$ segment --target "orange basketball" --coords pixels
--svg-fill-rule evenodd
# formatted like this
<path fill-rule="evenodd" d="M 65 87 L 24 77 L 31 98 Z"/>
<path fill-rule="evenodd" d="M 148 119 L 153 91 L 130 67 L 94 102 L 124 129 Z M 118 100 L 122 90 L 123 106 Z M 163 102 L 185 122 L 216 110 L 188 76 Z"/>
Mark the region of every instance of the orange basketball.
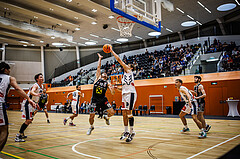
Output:
<path fill-rule="evenodd" d="M 103 47 L 103 51 L 106 53 L 110 53 L 111 47 L 113 47 L 109 44 L 105 44 Z"/>

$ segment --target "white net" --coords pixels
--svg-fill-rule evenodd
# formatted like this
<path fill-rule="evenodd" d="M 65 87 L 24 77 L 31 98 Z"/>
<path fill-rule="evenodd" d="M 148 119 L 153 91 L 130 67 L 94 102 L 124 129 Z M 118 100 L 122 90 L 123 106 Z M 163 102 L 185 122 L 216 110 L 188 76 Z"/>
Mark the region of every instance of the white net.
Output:
<path fill-rule="evenodd" d="M 120 15 L 117 19 L 117 23 L 120 31 L 120 36 L 123 37 L 131 37 L 132 35 L 132 31 L 133 27 L 135 24 L 136 23 L 128 19 L 121 16 Z"/>

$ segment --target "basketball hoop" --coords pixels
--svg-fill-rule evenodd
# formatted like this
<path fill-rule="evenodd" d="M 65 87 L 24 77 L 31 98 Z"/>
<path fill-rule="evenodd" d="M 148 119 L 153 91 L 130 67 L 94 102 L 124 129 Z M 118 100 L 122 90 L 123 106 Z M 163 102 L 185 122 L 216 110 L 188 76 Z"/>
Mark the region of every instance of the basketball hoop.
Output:
<path fill-rule="evenodd" d="M 135 22 L 123 17 L 124 16 L 118 16 L 117 18 L 117 22 L 120 32 L 120 36 L 123 37 L 131 37 L 132 35 L 132 31 L 133 27 L 135 24 Z"/>

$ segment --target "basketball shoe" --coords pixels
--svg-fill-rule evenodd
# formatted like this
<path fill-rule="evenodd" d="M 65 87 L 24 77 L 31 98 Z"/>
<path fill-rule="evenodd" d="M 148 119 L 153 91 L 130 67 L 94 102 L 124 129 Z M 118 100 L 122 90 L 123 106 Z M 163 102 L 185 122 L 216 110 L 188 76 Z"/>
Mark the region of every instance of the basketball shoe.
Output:
<path fill-rule="evenodd" d="M 87 135 L 91 135 L 91 133 L 94 129 L 94 127 L 90 127 L 87 132 Z"/>
<path fill-rule="evenodd" d="M 207 136 L 205 131 L 201 131 L 200 134 L 201 135 L 197 138 L 202 139 L 207 137 Z"/>
<path fill-rule="evenodd" d="M 123 132 L 121 135 L 120 140 L 123 140 L 128 137 L 129 133 L 130 132 Z"/>
<path fill-rule="evenodd" d="M 184 128 L 179 132 L 189 132 L 191 130 L 188 128 Z"/>
<path fill-rule="evenodd" d="M 23 136 L 18 133 L 15 138 L 15 142 L 25 142 L 25 139 L 24 141 Z"/>
<path fill-rule="evenodd" d="M 106 115 L 104 115 L 104 119 L 105 119 L 107 125 L 110 125 L 110 122 Z"/>
<path fill-rule="evenodd" d="M 204 132 L 209 132 L 210 128 L 211 130 L 211 125 L 207 125 L 206 127 L 206 131 Z"/>
<path fill-rule="evenodd" d="M 69 126 L 77 126 L 75 124 L 71 123 L 69 123 Z"/>
<path fill-rule="evenodd" d="M 132 138 L 137 134 L 135 132 L 131 132 L 133 133 L 129 134 L 127 140 L 126 138 L 126 142 L 130 142 L 134 139 Z"/>

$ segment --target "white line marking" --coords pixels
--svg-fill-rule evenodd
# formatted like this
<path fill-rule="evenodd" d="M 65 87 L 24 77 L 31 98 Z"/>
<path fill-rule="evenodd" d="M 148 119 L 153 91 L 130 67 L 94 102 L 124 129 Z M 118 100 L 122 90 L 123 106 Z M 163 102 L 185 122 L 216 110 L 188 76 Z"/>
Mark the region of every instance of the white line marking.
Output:
<path fill-rule="evenodd" d="M 102 159 L 99 157 L 93 156 L 79 152 L 74 148 L 77 146 L 77 145 L 91 141 L 97 140 L 110 139 L 108 138 L 97 138 L 99 139 L 95 139 L 83 141 L 76 144 L 72 146 L 72 149 L 74 152 L 79 154 L 85 156 L 98 159 Z M 172 140 L 170 139 L 157 138 L 145 137 L 136 137 L 139 138 L 153 139 L 156 140 L 156 139 L 159 140 Z M 115 138 L 119 138 L 117 137 L 112 137 Z"/>
<path fill-rule="evenodd" d="M 102 158 L 94 156 L 93 156 L 79 152 L 76 150 L 75 149 L 76 146 L 80 144 L 85 143 L 89 141 L 93 141 L 92 140 L 88 140 L 86 141 L 80 142 L 72 146 L 72 150 L 77 153 L 81 155 L 93 158 L 100 159 Z M 102 139 L 106 139 L 104 138 L 99 138 Z"/>
<path fill-rule="evenodd" d="M 143 138 L 148 139 L 161 140 L 167 140 L 168 141 L 173 139 L 158 138 L 146 137 L 135 137 L 138 138 Z"/>
<path fill-rule="evenodd" d="M 207 149 L 196 154 L 192 156 L 187 158 L 188 159 L 190 159 L 199 155 L 210 150 L 219 146 L 223 144 L 236 138 L 240 136 L 240 134 L 236 136 L 225 141 L 218 144 Z"/>

